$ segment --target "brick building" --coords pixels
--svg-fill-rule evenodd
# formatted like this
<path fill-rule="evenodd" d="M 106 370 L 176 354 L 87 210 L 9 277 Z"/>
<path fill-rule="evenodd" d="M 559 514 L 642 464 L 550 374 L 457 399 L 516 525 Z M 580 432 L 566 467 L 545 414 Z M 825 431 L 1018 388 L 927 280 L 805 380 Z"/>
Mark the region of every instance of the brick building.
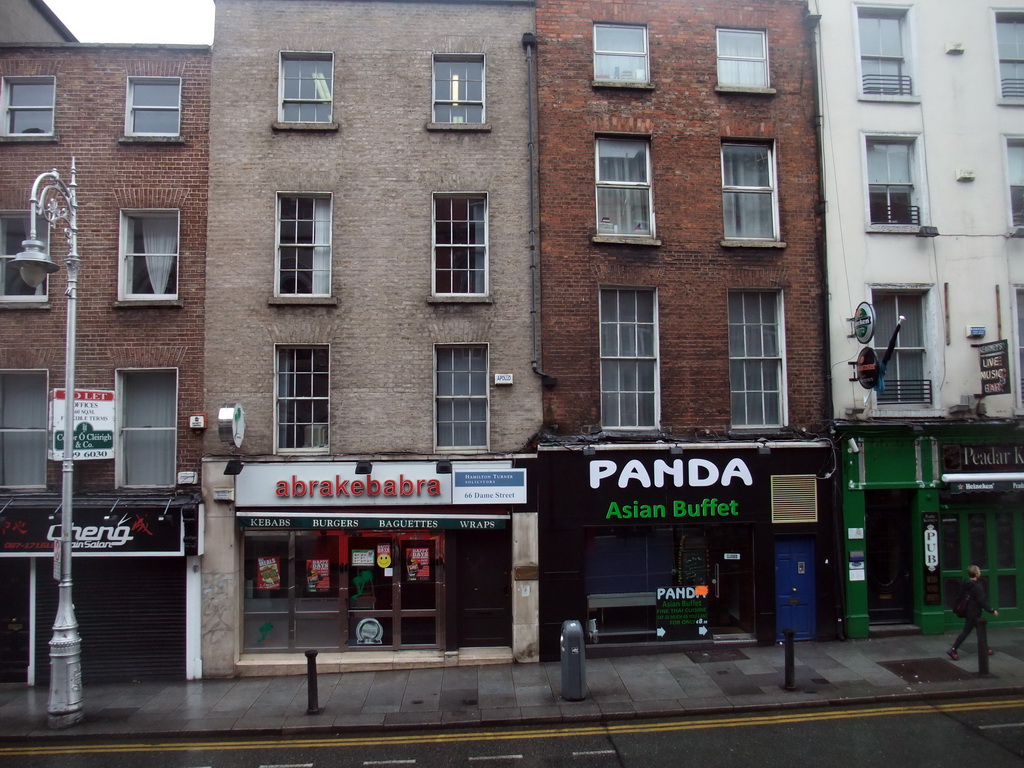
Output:
<path fill-rule="evenodd" d="M 207 411 L 225 414 L 226 445 L 213 430 L 206 436 L 203 664 L 206 676 L 305 670 L 304 649 L 317 648 L 321 670 L 361 663 L 421 665 L 535 656 L 536 597 L 526 568 L 512 589 L 513 567 L 535 564 L 535 521 L 524 453 L 540 425 L 540 382 L 531 369 L 536 308 L 530 237 L 529 54 L 521 39 L 534 28 L 530 2 L 286 2 L 282 0 L 218 0 L 213 65 L 206 361 Z"/>
<path fill-rule="evenodd" d="M 59 535 L 62 448 L 48 447 L 48 391 L 64 388 L 66 312 L 65 224 L 52 229 L 40 215 L 36 233 L 60 268 L 35 289 L 7 266 L 29 235 L 29 201 L 37 175 L 56 169 L 65 185 L 77 181 L 79 278 L 77 295 L 76 398 L 95 440 L 76 454 L 74 473 L 74 598 L 83 640 L 84 683 L 153 675 L 195 676 L 198 581 L 188 566 L 192 559 L 183 542 L 183 516 L 195 519 L 203 437 L 189 429 L 188 414 L 203 412 L 203 362 L 210 52 L 208 47 L 104 46 L 59 43 L 0 45 L 0 236 L 0 326 L 0 612 L 4 629 L 2 679 L 41 682 L 49 675 L 47 644 L 56 606 L 51 539 Z"/>
<path fill-rule="evenodd" d="M 595 653 L 610 644 L 649 648 L 681 642 L 753 638 L 770 643 L 791 627 L 800 638 L 829 635 L 834 626 L 830 491 L 833 457 L 827 438 L 826 358 L 814 66 L 806 3 L 797 0 L 692 4 L 540 2 L 537 8 L 540 214 L 543 319 L 544 432 L 541 444 L 541 656 L 557 655 L 559 628 L 564 619 L 583 620 Z"/>

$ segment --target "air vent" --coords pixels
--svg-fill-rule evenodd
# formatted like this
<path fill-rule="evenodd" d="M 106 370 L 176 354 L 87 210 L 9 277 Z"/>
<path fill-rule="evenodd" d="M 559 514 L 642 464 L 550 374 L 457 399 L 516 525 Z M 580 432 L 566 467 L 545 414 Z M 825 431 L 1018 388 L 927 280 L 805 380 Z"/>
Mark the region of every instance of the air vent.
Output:
<path fill-rule="evenodd" d="M 776 475 L 771 478 L 772 523 L 814 523 L 818 522 L 817 499 L 817 485 L 815 475 Z"/>

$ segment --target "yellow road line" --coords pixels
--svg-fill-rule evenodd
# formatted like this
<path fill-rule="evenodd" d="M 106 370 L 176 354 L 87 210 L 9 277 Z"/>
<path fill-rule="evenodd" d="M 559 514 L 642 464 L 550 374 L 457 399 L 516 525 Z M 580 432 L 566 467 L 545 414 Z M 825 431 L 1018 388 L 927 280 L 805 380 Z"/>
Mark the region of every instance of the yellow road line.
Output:
<path fill-rule="evenodd" d="M 0 757 L 99 754 L 147 752 L 221 751 L 284 748 L 335 748 L 404 745 L 429 745 L 453 743 L 547 739 L 566 737 L 667 733 L 680 731 L 833 721 L 837 720 L 932 714 L 946 714 L 984 710 L 1024 708 L 1024 697 L 1006 700 L 957 702 L 878 707 L 863 707 L 834 710 L 810 709 L 738 716 L 701 716 L 700 720 L 638 722 L 634 721 L 603 725 L 571 725 L 541 729 L 471 732 L 462 730 L 399 735 L 333 736 L 287 739 L 196 742 L 145 742 L 106 744 L 49 744 L 45 745 L 0 747 Z"/>

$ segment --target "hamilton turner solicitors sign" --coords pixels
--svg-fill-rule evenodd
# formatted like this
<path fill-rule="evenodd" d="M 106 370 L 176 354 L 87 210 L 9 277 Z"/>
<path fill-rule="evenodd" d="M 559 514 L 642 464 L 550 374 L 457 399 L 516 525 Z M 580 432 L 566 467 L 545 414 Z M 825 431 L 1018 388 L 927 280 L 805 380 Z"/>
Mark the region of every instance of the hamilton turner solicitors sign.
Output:
<path fill-rule="evenodd" d="M 236 506 L 245 507 L 435 506 L 458 504 L 518 504 L 526 502 L 525 469 L 512 469 L 509 462 L 475 462 L 471 464 L 454 463 L 452 474 L 437 474 L 435 462 L 383 462 L 373 462 L 370 474 L 355 474 L 355 462 L 247 464 L 237 480 Z"/>

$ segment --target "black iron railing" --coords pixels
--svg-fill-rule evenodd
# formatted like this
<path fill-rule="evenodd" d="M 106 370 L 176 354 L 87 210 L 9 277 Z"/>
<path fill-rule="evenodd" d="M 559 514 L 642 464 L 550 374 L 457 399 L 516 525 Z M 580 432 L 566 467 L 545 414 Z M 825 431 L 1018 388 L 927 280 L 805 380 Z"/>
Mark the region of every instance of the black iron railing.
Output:
<path fill-rule="evenodd" d="M 895 224 L 920 225 L 920 210 L 919 206 L 901 205 L 871 205 L 871 224 Z"/>

